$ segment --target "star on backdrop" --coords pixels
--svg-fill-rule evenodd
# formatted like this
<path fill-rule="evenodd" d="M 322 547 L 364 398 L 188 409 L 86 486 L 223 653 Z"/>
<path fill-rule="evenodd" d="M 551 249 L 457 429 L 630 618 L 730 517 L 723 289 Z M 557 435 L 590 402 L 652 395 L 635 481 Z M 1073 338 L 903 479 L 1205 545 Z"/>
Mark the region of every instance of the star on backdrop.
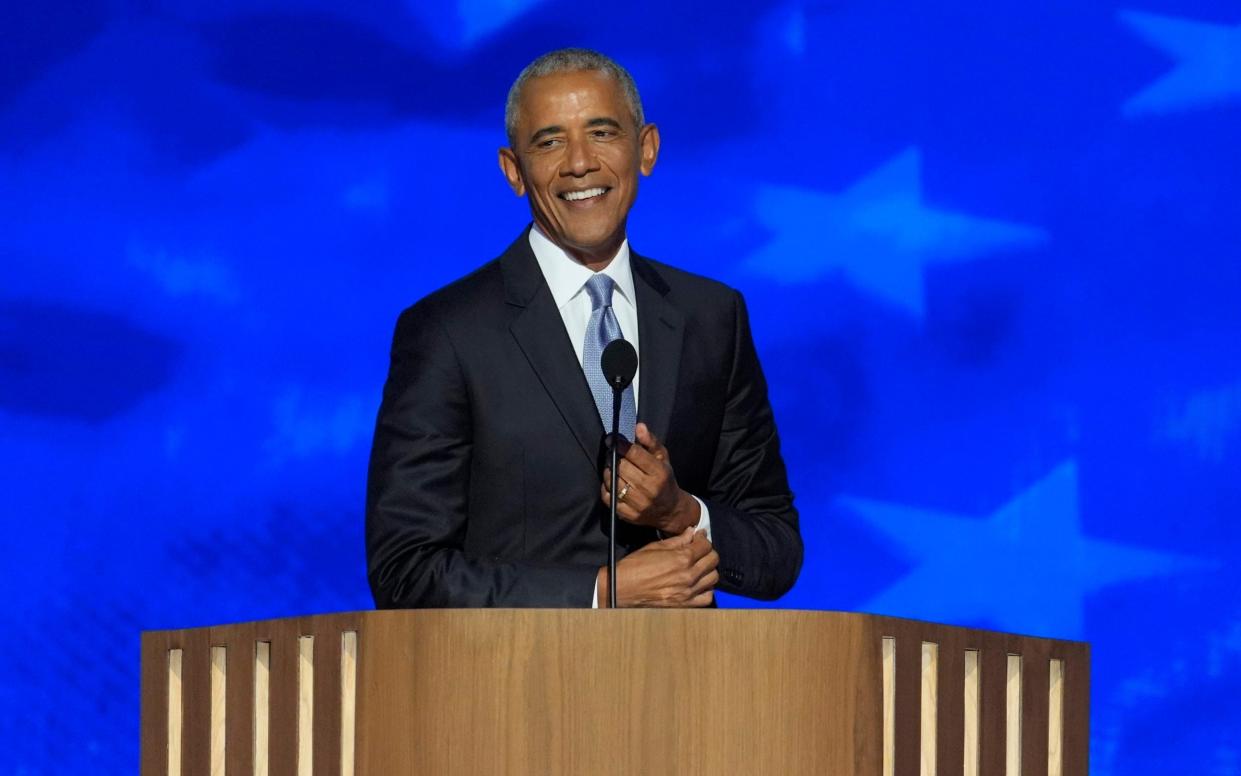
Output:
<path fill-rule="evenodd" d="M 1136 11 L 1120 11 L 1120 19 L 1138 35 L 1176 60 L 1175 68 L 1125 102 L 1122 111 L 1128 117 L 1206 106 L 1241 97 L 1241 25 L 1232 26 L 1191 20 Z"/>
<path fill-rule="evenodd" d="M 977 624 L 1009 631 L 1064 638 L 1082 637 L 1084 599 L 1090 593 L 1121 582 L 1206 567 L 1207 563 L 1199 559 L 1092 539 L 1083 535 L 1079 521 L 1077 463 L 1067 461 L 984 519 L 844 496 L 840 503 L 885 535 L 914 563 L 910 571 L 861 607 L 864 611 L 962 624 Z"/>
<path fill-rule="evenodd" d="M 837 195 L 802 188 L 766 185 L 759 189 L 755 211 L 761 224 L 775 233 L 773 238 L 743 263 L 746 269 L 781 282 L 809 282 L 839 272 L 859 288 L 921 319 L 925 308 L 923 271 L 930 264 L 970 260 L 998 249 L 1035 245 L 1048 238 L 1040 228 L 1001 220 L 982 218 L 926 205 L 924 200 L 919 149 L 907 149 Z"/>

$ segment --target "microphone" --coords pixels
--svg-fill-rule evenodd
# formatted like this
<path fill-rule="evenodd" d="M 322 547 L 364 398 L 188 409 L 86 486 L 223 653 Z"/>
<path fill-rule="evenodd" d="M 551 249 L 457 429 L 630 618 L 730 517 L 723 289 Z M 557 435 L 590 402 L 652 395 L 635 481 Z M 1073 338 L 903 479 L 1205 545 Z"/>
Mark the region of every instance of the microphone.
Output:
<path fill-rule="evenodd" d="M 609 608 L 617 608 L 616 541 L 617 521 L 618 462 L 620 410 L 623 392 L 632 382 L 638 367 L 638 356 L 633 346 L 624 339 L 619 338 L 607 344 L 601 355 L 600 364 L 602 373 L 613 390 L 613 404 L 610 453 L 610 492 L 609 545 Z"/>
<path fill-rule="evenodd" d="M 622 391 L 632 382 L 638 367 L 638 357 L 636 351 L 628 341 L 618 338 L 607 345 L 601 354 L 601 371 L 614 391 Z M 619 403 L 614 408 L 614 415 L 617 419 L 613 426 L 619 425 Z"/>

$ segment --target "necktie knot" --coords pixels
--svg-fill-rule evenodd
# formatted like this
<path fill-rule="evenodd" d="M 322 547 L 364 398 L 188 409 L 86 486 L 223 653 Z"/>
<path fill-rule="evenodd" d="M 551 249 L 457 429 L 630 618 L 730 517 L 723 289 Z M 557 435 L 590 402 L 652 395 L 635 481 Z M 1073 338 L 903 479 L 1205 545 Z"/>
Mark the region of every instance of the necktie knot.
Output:
<path fill-rule="evenodd" d="M 597 273 L 586 282 L 586 289 L 591 299 L 593 311 L 611 306 L 614 283 L 611 277 L 601 273 Z"/>

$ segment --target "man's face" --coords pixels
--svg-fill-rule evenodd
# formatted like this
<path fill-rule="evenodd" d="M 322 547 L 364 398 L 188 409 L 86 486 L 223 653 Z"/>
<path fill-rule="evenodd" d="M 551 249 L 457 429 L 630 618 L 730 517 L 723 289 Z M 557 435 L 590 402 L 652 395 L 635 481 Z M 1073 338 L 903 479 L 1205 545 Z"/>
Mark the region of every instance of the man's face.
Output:
<path fill-rule="evenodd" d="M 500 149 L 500 165 L 515 194 L 528 196 L 534 221 L 551 240 L 587 265 L 609 262 L 624 238 L 627 214 L 637 195 L 638 173 L 649 175 L 656 161 L 660 139 L 655 125 L 637 128 L 618 82 L 599 71 L 578 71 L 548 75 L 528 81 L 522 92 L 513 147 Z"/>

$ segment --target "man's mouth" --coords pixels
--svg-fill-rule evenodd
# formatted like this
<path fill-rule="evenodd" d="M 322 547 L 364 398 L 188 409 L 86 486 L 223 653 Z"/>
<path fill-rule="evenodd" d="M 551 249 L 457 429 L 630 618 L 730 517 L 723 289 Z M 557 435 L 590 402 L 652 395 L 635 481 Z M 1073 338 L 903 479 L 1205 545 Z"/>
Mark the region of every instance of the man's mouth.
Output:
<path fill-rule="evenodd" d="M 562 192 L 558 196 L 566 201 L 573 202 L 586 200 L 595 198 L 603 195 L 610 191 L 610 187 L 596 187 L 583 190 Z"/>

